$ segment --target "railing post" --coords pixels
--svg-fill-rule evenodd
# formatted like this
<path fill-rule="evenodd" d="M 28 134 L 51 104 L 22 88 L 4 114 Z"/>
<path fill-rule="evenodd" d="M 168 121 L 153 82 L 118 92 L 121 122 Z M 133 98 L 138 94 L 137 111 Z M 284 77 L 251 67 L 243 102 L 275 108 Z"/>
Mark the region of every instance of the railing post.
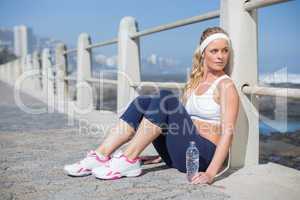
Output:
<path fill-rule="evenodd" d="M 39 92 L 42 88 L 41 77 L 42 72 L 41 74 L 40 57 L 40 56 L 38 52 L 36 50 L 33 54 L 33 62 L 32 60 L 33 65 L 33 69 L 39 72 L 34 78 L 34 88 L 38 90 Z"/>
<path fill-rule="evenodd" d="M 241 101 L 239 117 L 232 147 L 232 156 L 231 167 L 238 167 L 254 165 L 258 164 L 259 154 L 259 126 L 258 103 L 258 98 L 254 95 L 250 97 L 242 93 L 241 89 L 244 84 L 255 85 L 257 84 L 257 65 L 258 61 L 257 54 L 257 15 L 256 10 L 249 12 L 245 11 L 243 7 L 245 1 L 229 0 L 221 0 L 220 19 L 221 25 L 229 34 L 231 38 L 233 46 L 233 51 L 234 53 L 232 63 L 231 76 L 237 87 Z"/>
<path fill-rule="evenodd" d="M 0 80 L 4 81 L 3 80 L 3 77 L 5 77 L 4 72 L 5 74 L 5 69 L 7 65 L 7 63 L 5 64 L 1 64 L 0 67 Z"/>
<path fill-rule="evenodd" d="M 24 58 L 23 73 L 32 69 L 32 64 L 31 55 L 29 54 L 27 54 Z"/>
<path fill-rule="evenodd" d="M 13 70 L 15 71 L 11 73 L 13 74 L 11 81 L 14 81 L 12 82 L 14 85 L 15 80 L 17 80 L 22 74 L 22 62 L 23 64 L 22 60 L 25 59 L 21 57 L 17 59 L 16 62 L 13 63 L 13 69 L 12 67 L 11 71 Z"/>
<path fill-rule="evenodd" d="M 20 70 L 19 68 L 20 72 L 19 70 L 19 76 L 23 75 L 22 74 L 26 72 L 26 65 L 27 55 L 25 55 L 25 56 L 20 58 Z"/>
<path fill-rule="evenodd" d="M 30 90 L 29 91 L 34 89 L 34 78 L 35 78 L 32 73 L 33 71 L 32 55 L 28 54 L 27 54 L 25 58 L 23 69 L 23 74 L 26 73 L 28 74 L 28 78 L 27 76 L 26 78 L 23 85 L 25 86 L 26 90 Z"/>
<path fill-rule="evenodd" d="M 138 38 L 134 39 L 131 38 L 130 35 L 138 31 L 138 26 L 136 20 L 132 17 L 124 17 L 120 23 L 118 39 L 118 87 L 117 94 L 118 92 L 117 98 L 118 102 L 117 113 L 119 117 L 127 107 L 130 102 L 138 95 L 137 91 L 133 87 L 129 87 L 131 82 L 141 82 L 140 73 L 140 51 L 139 40 Z M 154 145 L 148 145 L 146 149 L 142 153 L 142 155 L 157 155 L 157 153 L 153 146 Z"/>
<path fill-rule="evenodd" d="M 92 89 L 90 85 L 87 81 L 87 79 L 91 78 L 91 50 L 86 48 L 91 44 L 91 41 L 90 36 L 86 33 L 81 33 L 78 40 L 77 63 L 77 82 L 76 86 L 77 92 L 77 106 L 81 109 L 87 109 L 93 107 L 93 98 Z"/>
<path fill-rule="evenodd" d="M 18 76 L 19 75 L 15 73 L 17 73 L 15 69 L 15 67 L 17 67 L 15 63 L 17 63 L 15 62 L 13 63 L 7 63 L 6 66 L 7 66 L 6 69 L 6 73 L 7 71 L 5 79 L 7 80 L 7 83 L 11 84 L 15 84 L 14 83 L 16 80 Z"/>
<path fill-rule="evenodd" d="M 58 101 L 58 105 L 64 105 L 64 102 L 68 101 L 68 82 L 64 80 L 67 74 L 67 59 L 65 54 L 64 53 L 66 49 L 66 47 L 63 43 L 59 43 L 56 47 L 55 51 L 56 61 L 56 92 Z"/>
<path fill-rule="evenodd" d="M 1 80 L 7 83 L 8 78 L 9 80 L 10 74 L 8 70 L 9 69 L 8 66 L 9 68 L 9 63 L 6 63 L 1 66 L 2 68 L 1 72 L 2 70 Z"/>
<path fill-rule="evenodd" d="M 43 50 L 42 55 L 42 72 L 43 86 L 43 98 L 45 98 L 48 102 L 47 101 L 48 105 L 53 109 L 50 111 L 54 111 L 54 80 L 51 61 L 50 52 L 50 50 L 46 48 L 46 49 Z"/>
<path fill-rule="evenodd" d="M 16 69 L 15 71 L 17 64 L 16 66 L 17 61 L 16 59 L 16 61 L 5 64 L 6 65 L 5 70 L 6 73 L 5 74 L 4 79 L 7 83 L 12 84 L 15 80 L 17 76 L 16 71 Z"/>
<path fill-rule="evenodd" d="M 117 105 L 117 113 L 121 114 L 127 106 L 127 105 L 137 94 L 134 88 L 130 87 L 130 82 L 140 82 L 140 55 L 139 38 L 131 39 L 130 36 L 133 33 L 137 33 L 138 29 L 136 20 L 132 17 L 124 17 L 120 23 L 118 37 L 118 74 Z"/>

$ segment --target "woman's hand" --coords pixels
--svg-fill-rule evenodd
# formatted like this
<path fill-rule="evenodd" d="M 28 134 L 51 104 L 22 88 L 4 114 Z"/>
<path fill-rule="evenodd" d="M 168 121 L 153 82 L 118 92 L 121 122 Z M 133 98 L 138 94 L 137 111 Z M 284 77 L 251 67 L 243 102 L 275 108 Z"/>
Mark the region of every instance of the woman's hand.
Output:
<path fill-rule="evenodd" d="M 195 184 L 211 184 L 213 181 L 214 177 L 206 172 L 198 172 L 197 175 L 196 173 L 192 179 L 192 182 L 190 183 Z"/>

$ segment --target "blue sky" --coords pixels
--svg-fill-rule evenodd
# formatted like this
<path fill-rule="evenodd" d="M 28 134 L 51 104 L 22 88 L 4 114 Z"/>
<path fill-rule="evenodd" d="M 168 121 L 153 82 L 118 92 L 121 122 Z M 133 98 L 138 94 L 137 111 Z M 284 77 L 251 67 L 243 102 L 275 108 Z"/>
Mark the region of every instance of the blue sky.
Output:
<path fill-rule="evenodd" d="M 136 18 L 139 24 L 140 30 L 194 16 L 213 10 L 219 9 L 219 0 L 171 0 L 167 1 L 159 0 L 146 1 L 136 0 L 119 1 L 113 0 L 108 1 L 92 0 L 7 0 L 0 0 L 0 27 L 12 28 L 13 26 L 23 24 L 31 27 L 36 35 L 54 38 L 75 46 L 78 36 L 81 32 L 86 32 L 90 34 L 93 42 L 97 42 L 116 37 L 120 20 L 125 16 L 132 16 Z M 300 41 L 299 43 L 300 27 L 299 23 L 300 15 L 300 4 L 299 0 L 295 0 L 290 2 L 259 9 L 259 64 L 261 72 L 272 72 L 286 66 L 289 73 L 296 73 L 300 74 L 300 68 L 298 59 L 300 56 Z M 201 33 L 207 26 L 214 26 L 219 24 L 219 20 L 215 19 L 185 27 L 148 36 L 141 39 L 141 48 L 142 56 L 146 57 L 152 54 L 175 59 L 184 67 L 190 67 L 192 53 L 198 42 Z M 96 50 L 104 54 L 116 54 L 116 47 L 108 47 L 101 50 Z"/>

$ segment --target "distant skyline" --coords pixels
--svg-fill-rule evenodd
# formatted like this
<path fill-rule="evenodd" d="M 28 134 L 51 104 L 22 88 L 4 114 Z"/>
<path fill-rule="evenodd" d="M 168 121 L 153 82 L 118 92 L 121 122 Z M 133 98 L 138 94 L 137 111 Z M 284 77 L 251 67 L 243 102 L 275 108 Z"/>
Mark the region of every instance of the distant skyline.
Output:
<path fill-rule="evenodd" d="M 142 30 L 163 24 L 198 15 L 210 11 L 219 9 L 219 0 L 185 0 L 161 1 L 157 0 L 149 1 L 140 1 L 136 0 L 120 1 L 113 0 L 109 1 L 87 0 L 89 1 L 51 0 L 0 0 L 0 22 L 0 28 L 12 28 L 17 25 L 25 25 L 33 29 L 34 34 L 40 37 L 48 37 L 63 41 L 72 47 L 76 46 L 77 40 L 80 33 L 85 32 L 90 34 L 93 42 L 98 42 L 116 37 L 118 32 L 118 27 L 121 19 L 125 16 L 132 16 L 136 18 L 138 22 L 140 31 Z M 258 29 L 259 49 L 259 71 L 265 73 L 273 72 L 285 67 L 289 73 L 300 74 L 300 68 L 298 59 L 300 56 L 300 27 L 299 23 L 300 15 L 300 0 L 293 1 L 259 9 L 258 13 L 259 21 Z M 152 61 L 155 56 L 163 58 L 174 59 L 185 68 L 190 67 L 191 63 L 192 54 L 199 40 L 200 34 L 207 26 L 219 26 L 219 18 L 201 23 L 191 25 L 141 38 L 141 56 Z M 117 48 L 115 46 L 94 50 L 95 54 L 105 54 L 107 57 L 116 55 Z"/>

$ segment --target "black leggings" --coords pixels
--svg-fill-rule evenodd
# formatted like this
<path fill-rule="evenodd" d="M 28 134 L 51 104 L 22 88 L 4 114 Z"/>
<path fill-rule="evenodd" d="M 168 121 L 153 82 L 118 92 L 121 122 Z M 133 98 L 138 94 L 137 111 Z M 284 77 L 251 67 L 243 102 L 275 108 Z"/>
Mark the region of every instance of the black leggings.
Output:
<path fill-rule="evenodd" d="M 144 117 L 161 128 L 163 133 L 160 135 L 152 142 L 155 148 L 166 164 L 170 167 L 175 168 L 182 172 L 186 172 L 186 163 L 185 154 L 190 141 L 195 141 L 200 154 L 199 161 L 199 171 L 205 171 L 210 163 L 214 154 L 216 147 L 216 145 L 200 135 L 193 123 L 183 104 L 179 101 L 178 97 L 174 95 L 174 93 L 168 90 L 160 90 L 158 95 L 141 95 L 135 98 L 129 105 L 125 112 L 121 116 L 120 118 L 125 121 L 136 130 L 137 130 L 142 119 Z"/>

